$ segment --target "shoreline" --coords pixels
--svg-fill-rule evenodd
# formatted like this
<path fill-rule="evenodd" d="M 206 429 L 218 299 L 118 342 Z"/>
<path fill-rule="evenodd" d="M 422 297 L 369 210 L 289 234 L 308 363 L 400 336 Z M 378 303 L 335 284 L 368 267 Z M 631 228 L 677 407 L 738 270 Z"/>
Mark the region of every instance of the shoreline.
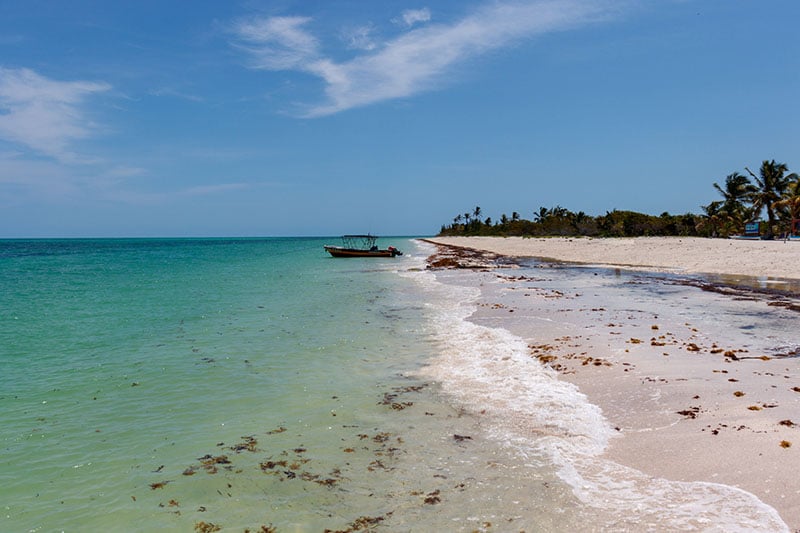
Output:
<path fill-rule="evenodd" d="M 514 266 L 503 263 L 510 258 L 546 256 L 565 261 L 579 256 L 586 265 L 618 266 L 610 255 L 593 256 L 573 245 L 574 239 L 520 239 L 516 242 L 500 238 L 428 239 L 438 247 L 440 267 L 473 269 L 482 281 L 481 303 L 469 321 L 501 327 L 528 341 L 531 357 L 559 372 L 559 378 L 576 385 L 602 412 L 616 433 L 602 456 L 658 479 L 682 482 L 703 482 L 741 488 L 775 509 L 792 531 L 800 531 L 800 485 L 793 474 L 800 465 L 800 426 L 790 418 L 800 409 L 800 375 L 795 352 L 770 356 L 741 349 L 721 330 L 701 324 L 662 322 L 657 308 L 649 319 L 585 304 L 579 310 L 573 298 L 538 297 L 537 292 L 543 290 L 541 280 L 490 267 Z M 654 255 L 655 267 L 640 260 L 624 266 L 630 270 L 703 275 L 709 272 L 687 268 L 691 257 L 668 264 Z M 735 286 L 741 268 L 735 264 L 713 266 L 707 258 L 701 267 L 728 276 L 725 286 Z M 697 239 L 687 245 L 681 239 L 655 239 L 673 250 L 679 245 L 685 256 L 710 240 Z M 717 290 L 710 298 L 754 300 L 771 305 L 769 293 L 753 299 Z M 558 314 L 568 327 L 537 326 L 536 317 Z M 559 248 L 573 248 L 572 254 L 557 254 Z M 751 241 L 728 245 L 736 251 Z M 773 272 L 768 264 L 759 274 Z"/>
<path fill-rule="evenodd" d="M 627 269 L 718 277 L 723 282 L 736 285 L 737 280 L 761 280 L 761 285 L 780 285 L 782 281 L 794 292 L 800 292 L 800 243 L 781 241 L 756 241 L 691 237 L 581 238 L 556 237 L 540 238 L 505 237 L 432 237 L 424 241 L 474 250 L 512 258 L 528 257 L 565 262 L 609 266 Z"/>

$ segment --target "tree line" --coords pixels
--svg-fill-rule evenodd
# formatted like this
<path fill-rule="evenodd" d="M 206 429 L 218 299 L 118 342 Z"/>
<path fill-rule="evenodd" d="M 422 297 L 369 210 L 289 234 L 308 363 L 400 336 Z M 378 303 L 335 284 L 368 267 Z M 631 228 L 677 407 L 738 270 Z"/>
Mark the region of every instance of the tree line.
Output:
<path fill-rule="evenodd" d="M 496 220 L 484 216 L 480 206 L 456 215 L 450 223 L 441 225 L 439 236 L 589 236 L 612 237 L 655 236 L 685 236 L 726 237 L 743 234 L 747 224 L 756 223 L 760 235 L 765 239 L 800 233 L 800 176 L 796 173 L 790 173 L 786 164 L 764 160 L 757 174 L 745 167 L 746 175 L 736 171 L 726 177 L 723 184 L 713 183 L 713 187 L 723 198 L 702 206 L 702 213 L 675 215 L 665 212 L 657 216 L 631 211 L 612 210 L 601 216 L 591 216 L 582 211 L 574 212 L 560 206 L 550 208 L 542 207 L 532 213 L 532 219 L 525 219 L 517 212 L 502 215 Z M 760 220 L 762 212 L 766 212 L 766 220 Z"/>

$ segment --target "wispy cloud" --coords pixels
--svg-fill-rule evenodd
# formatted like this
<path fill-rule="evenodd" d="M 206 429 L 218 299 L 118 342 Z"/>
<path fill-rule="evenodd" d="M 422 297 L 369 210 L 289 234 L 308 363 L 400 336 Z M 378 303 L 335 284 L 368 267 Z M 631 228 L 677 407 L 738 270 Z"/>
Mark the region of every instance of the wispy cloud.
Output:
<path fill-rule="evenodd" d="M 319 117 L 386 100 L 410 96 L 445 85 L 453 71 L 470 59 L 494 50 L 512 46 L 525 39 L 581 26 L 610 16 L 617 1 L 613 0 L 541 0 L 529 1 L 492 2 L 449 24 L 428 24 L 410 29 L 349 60 L 338 62 L 321 54 L 319 43 L 306 28 L 311 19 L 304 17 L 283 17 L 257 18 L 242 22 L 234 29 L 240 46 L 250 54 L 253 68 L 268 70 L 295 70 L 314 74 L 325 82 L 326 102 L 307 107 L 303 115 L 307 117 Z M 430 20 L 430 11 L 421 9 L 403 12 L 401 20 L 409 27 Z"/>
<path fill-rule="evenodd" d="M 85 100 L 92 94 L 108 91 L 111 87 L 105 83 L 86 81 L 60 81 L 49 79 L 29 69 L 10 69 L 0 67 L 0 139 L 14 143 L 42 155 L 48 156 L 63 162 L 77 162 L 80 158 L 69 149 L 73 142 L 87 137 L 97 128 L 89 118 L 84 107 Z"/>
<path fill-rule="evenodd" d="M 431 13 L 428 7 L 420 9 L 412 9 L 403 11 L 399 19 L 394 19 L 396 23 L 409 27 L 413 26 L 418 23 L 431 21 Z"/>
<path fill-rule="evenodd" d="M 257 18 L 239 23 L 235 29 L 240 39 L 239 47 L 249 52 L 253 61 L 252 66 L 256 68 L 274 70 L 301 68 L 316 57 L 318 45 L 317 40 L 307 32 L 302 27 L 312 19 L 305 17 L 271 17 L 267 18 Z"/>
<path fill-rule="evenodd" d="M 347 44 L 348 48 L 352 49 L 369 51 L 373 50 L 377 47 L 377 43 L 373 37 L 374 29 L 373 25 L 367 25 L 343 30 L 342 37 Z"/>

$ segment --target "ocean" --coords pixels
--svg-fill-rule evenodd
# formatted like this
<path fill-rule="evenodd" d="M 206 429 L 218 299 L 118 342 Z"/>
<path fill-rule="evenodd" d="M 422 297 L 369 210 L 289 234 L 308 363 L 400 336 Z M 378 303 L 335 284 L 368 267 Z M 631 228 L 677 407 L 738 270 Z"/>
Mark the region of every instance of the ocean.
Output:
<path fill-rule="evenodd" d="M 785 527 L 772 509 L 744 492 L 710 485 L 659 485 L 655 494 L 637 474 L 594 461 L 612 432 L 602 413 L 579 392 L 529 356 L 526 343 L 499 324 L 470 322 L 483 292 L 471 273 L 425 271 L 425 260 L 434 247 L 412 239 L 384 239 L 406 253 L 394 259 L 332 259 L 321 248 L 337 239 L 301 238 L 0 240 L 0 498 L 2 531 L 511 531 L 642 530 L 715 524 L 723 531 L 729 523 L 767 532 Z M 575 269 L 558 283 L 585 283 L 593 273 Z M 646 526 L 636 517 L 645 512 Z"/>

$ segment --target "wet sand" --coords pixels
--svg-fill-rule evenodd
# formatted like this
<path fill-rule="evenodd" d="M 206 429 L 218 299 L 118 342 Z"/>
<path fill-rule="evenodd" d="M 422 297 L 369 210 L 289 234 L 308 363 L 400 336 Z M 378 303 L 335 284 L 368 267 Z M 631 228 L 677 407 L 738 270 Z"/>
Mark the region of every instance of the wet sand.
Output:
<path fill-rule="evenodd" d="M 741 488 L 774 508 L 793 531 L 800 531 L 800 481 L 795 473 L 800 469 L 800 373 L 796 353 L 752 352 L 732 343 L 724 331 L 692 323 L 661 320 L 658 308 L 649 313 L 633 312 L 575 296 L 543 291 L 535 279 L 514 275 L 513 270 L 483 271 L 479 275 L 498 279 L 500 288 L 484 288 L 483 300 L 471 321 L 503 327 L 529 341 L 530 355 L 559 372 L 561 378 L 575 384 L 601 410 L 617 433 L 605 453 L 608 459 L 636 469 L 656 479 L 718 483 Z M 564 239 L 436 238 L 432 242 L 469 247 L 465 253 L 453 253 L 441 266 L 479 267 L 512 256 L 537 256 L 584 263 L 620 265 L 643 270 L 761 276 L 800 279 L 800 243 L 733 241 L 702 239 Z M 544 313 L 558 314 L 559 328 L 534 319 Z M 749 296 L 769 305 L 768 295 L 753 293 Z"/>

